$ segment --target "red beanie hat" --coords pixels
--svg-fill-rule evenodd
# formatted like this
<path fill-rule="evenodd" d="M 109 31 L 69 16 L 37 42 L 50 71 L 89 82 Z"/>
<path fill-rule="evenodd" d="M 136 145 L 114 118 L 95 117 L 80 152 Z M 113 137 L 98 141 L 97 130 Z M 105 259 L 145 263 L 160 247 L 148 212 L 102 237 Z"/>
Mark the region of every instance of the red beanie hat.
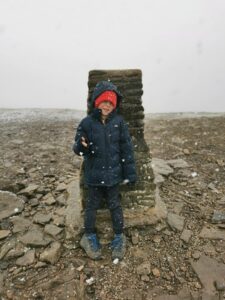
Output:
<path fill-rule="evenodd" d="M 103 101 L 107 101 L 111 102 L 115 110 L 117 103 L 117 94 L 115 92 L 111 91 L 108 91 L 108 90 L 104 92 L 98 96 L 95 100 L 95 107 L 98 107 Z"/>

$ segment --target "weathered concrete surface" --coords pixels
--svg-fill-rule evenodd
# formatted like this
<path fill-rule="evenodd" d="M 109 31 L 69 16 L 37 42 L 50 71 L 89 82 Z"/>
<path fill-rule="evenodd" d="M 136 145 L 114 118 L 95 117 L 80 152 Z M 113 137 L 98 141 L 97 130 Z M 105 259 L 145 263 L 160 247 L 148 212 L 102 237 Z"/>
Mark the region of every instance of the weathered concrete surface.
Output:
<path fill-rule="evenodd" d="M 79 179 L 75 178 L 68 184 L 67 189 L 68 196 L 67 201 L 67 206 L 65 212 L 65 221 L 66 231 L 66 235 L 67 239 L 75 237 L 80 231 L 83 226 L 83 219 L 81 214 L 82 210 L 81 200 L 80 195 L 80 190 Z"/>
<path fill-rule="evenodd" d="M 83 226 L 83 215 L 80 194 L 80 189 L 79 182 L 78 178 L 74 178 L 67 187 L 68 196 L 67 201 L 67 207 L 65 212 L 65 216 L 66 234 L 68 239 L 73 238 L 78 234 L 79 234 Z M 156 191 L 156 201 L 155 207 L 147 208 L 149 207 L 137 207 L 133 209 L 124 208 L 125 228 L 134 227 L 138 227 L 148 225 L 153 225 L 167 217 L 167 210 L 165 205 L 160 198 L 159 193 L 157 188 Z M 104 231 L 105 226 L 110 227 L 111 221 L 111 217 L 108 209 L 104 210 L 98 210 L 97 217 L 96 226 L 100 231 Z"/>
<path fill-rule="evenodd" d="M 67 188 L 68 195 L 67 202 L 67 207 L 65 213 L 65 222 L 66 228 L 67 238 L 74 238 L 78 234 L 79 234 L 83 226 L 83 215 L 80 194 L 79 180 L 75 177 L 69 184 Z M 124 208 L 124 212 L 125 228 L 149 225 L 153 225 L 167 217 L 167 210 L 165 205 L 160 198 L 158 189 L 156 189 L 156 201 L 155 207 L 137 207 L 133 209 Z M 104 231 L 105 226 L 109 227 L 111 223 L 111 217 L 108 209 L 104 210 L 99 210 L 97 214 L 97 227 L 100 231 Z"/>
<path fill-rule="evenodd" d="M 156 190 L 156 196 L 155 207 L 150 208 L 144 207 L 138 207 L 134 209 L 130 209 L 126 208 L 125 207 L 124 212 L 125 228 L 133 227 L 137 227 L 149 225 L 153 225 L 160 221 L 161 221 L 167 217 L 167 211 L 166 207 L 164 203 L 160 198 L 159 193 L 157 188 Z M 109 212 L 104 210 L 100 210 L 98 213 L 97 222 L 97 228 L 103 231 L 105 226 L 107 221 L 109 225 L 110 220 L 110 216 Z"/>
<path fill-rule="evenodd" d="M 128 125 L 134 148 L 134 154 L 138 179 L 134 186 L 132 187 L 124 185 L 120 187 L 121 198 L 122 206 L 125 208 L 130 208 L 137 205 L 141 207 L 145 206 L 149 208 L 155 206 L 155 189 L 154 176 L 151 164 L 151 157 L 149 147 L 145 141 L 144 132 L 144 109 L 141 97 L 143 93 L 142 76 L 142 71 L 138 69 L 127 69 L 123 70 L 92 70 L 89 72 L 88 85 L 88 114 L 92 112 L 93 107 L 91 101 L 91 95 L 98 81 L 110 81 L 116 85 L 124 97 L 120 102 L 118 108 L 118 113 L 121 114 Z M 83 202 L 85 202 L 87 192 L 85 187 L 83 185 L 82 181 L 83 172 L 81 172 L 81 185 L 84 192 Z"/>

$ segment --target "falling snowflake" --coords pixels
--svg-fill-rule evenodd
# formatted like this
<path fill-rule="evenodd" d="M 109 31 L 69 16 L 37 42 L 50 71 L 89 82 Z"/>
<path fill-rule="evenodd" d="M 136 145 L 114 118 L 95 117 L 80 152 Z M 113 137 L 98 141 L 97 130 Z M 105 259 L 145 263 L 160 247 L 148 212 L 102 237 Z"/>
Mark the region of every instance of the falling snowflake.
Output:
<path fill-rule="evenodd" d="M 82 156 L 83 156 L 83 152 L 79 152 L 79 155 Z"/>
<path fill-rule="evenodd" d="M 89 285 L 93 284 L 94 280 L 94 278 L 92 277 L 88 278 L 90 279 L 86 279 L 86 283 Z"/>
<path fill-rule="evenodd" d="M 120 259 L 116 258 L 113 260 L 113 264 L 118 264 L 119 260 Z"/>

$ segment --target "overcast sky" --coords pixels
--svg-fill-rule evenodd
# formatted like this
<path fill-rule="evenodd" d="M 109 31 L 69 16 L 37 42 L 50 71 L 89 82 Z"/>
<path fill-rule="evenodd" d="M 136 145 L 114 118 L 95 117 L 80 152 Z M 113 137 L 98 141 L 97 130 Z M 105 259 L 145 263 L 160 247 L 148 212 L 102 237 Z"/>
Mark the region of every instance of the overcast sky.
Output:
<path fill-rule="evenodd" d="M 94 69 L 109 69 L 138 68 L 143 70 L 143 104 L 146 112 L 203 112 L 225 112 L 225 0 L 217 0 L 106 0 L 0 0 L 0 107 L 41 107 L 86 109 L 88 71 Z"/>

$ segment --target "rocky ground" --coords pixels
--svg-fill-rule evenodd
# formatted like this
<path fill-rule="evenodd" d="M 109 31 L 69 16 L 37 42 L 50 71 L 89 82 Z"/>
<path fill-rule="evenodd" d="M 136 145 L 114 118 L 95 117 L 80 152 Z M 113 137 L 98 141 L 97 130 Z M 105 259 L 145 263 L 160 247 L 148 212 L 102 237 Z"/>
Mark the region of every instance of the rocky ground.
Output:
<path fill-rule="evenodd" d="M 79 170 L 81 159 L 73 155 L 71 148 L 75 129 L 80 119 L 84 114 L 72 111 L 44 111 L 34 110 L 30 111 L 0 110 L 0 134 L 1 138 L 0 159 L 1 177 L 0 182 L 0 292 L 2 299 L 130 299 L 134 300 L 145 299 L 204 299 L 225 299 L 225 160 L 224 149 L 225 115 L 152 115 L 146 117 L 145 138 L 151 149 L 153 164 L 161 197 L 167 208 L 167 218 L 156 225 L 143 228 L 127 229 L 128 247 L 124 261 L 115 264 L 111 261 L 110 252 L 107 246 L 107 234 L 102 236 L 103 250 L 103 259 L 99 261 L 90 261 L 79 246 L 79 236 L 75 239 L 71 237 L 70 224 L 71 219 L 69 201 L 77 191 Z"/>

